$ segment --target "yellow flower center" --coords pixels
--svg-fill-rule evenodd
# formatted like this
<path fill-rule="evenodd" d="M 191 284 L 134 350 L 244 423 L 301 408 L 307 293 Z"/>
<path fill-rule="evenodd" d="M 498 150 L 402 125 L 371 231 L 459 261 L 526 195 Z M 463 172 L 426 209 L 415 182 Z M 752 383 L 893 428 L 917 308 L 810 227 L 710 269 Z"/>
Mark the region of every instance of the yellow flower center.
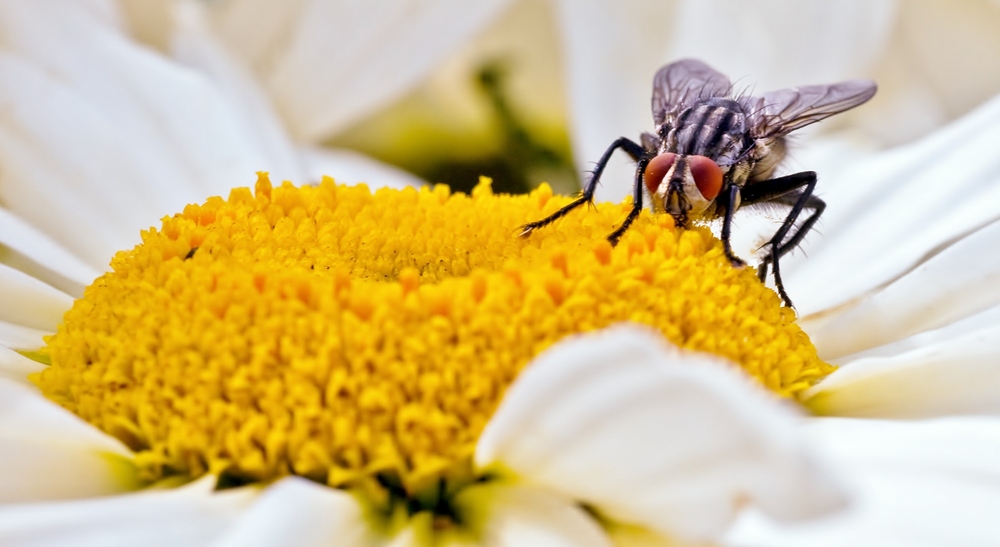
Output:
<path fill-rule="evenodd" d="M 143 244 L 114 256 L 111 272 L 98 278 L 65 316 L 64 323 L 48 341 L 52 366 L 33 378 L 47 396 L 132 448 L 143 477 L 150 481 L 174 475 L 192 478 L 211 472 L 240 481 L 267 481 L 293 473 L 343 489 L 376 485 L 386 491 L 414 495 L 469 472 L 473 446 L 510 383 L 533 358 L 564 336 L 627 321 L 651 324 L 677 345 L 725 356 L 779 395 L 793 397 L 831 371 L 772 291 L 762 286 L 751 269 L 734 269 L 724 257 L 720 243 L 705 229 L 675 230 L 669 216 L 643 213 L 615 249 L 603 240 L 631 205 L 605 204 L 575 213 L 525 239 L 516 237 L 517 227 L 569 203 L 545 185 L 526 196 L 494 195 L 485 179 L 470 195 L 450 193 L 446 187 L 371 191 L 365 186 L 341 186 L 326 178 L 319 187 L 272 186 L 262 173 L 253 192 L 243 187 L 163 219 L 162 228 L 142 232 Z"/>

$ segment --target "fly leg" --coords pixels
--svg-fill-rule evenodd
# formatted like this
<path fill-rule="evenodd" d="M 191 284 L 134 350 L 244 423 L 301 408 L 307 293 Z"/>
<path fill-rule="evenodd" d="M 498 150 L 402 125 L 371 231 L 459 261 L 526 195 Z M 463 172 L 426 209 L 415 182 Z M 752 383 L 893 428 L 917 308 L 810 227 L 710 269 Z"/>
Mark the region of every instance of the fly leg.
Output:
<path fill-rule="evenodd" d="M 647 154 L 642 146 L 625 137 L 620 137 L 611 144 L 598 161 L 592 174 L 580 196 L 572 202 L 543 219 L 523 225 L 520 229 L 520 237 L 527 237 L 535 230 L 546 226 L 561 218 L 578 207 L 586 203 L 592 203 L 594 193 L 601 176 L 614 151 L 620 148 L 630 155 L 636 162 Z"/>
<path fill-rule="evenodd" d="M 773 272 L 776 289 L 786 306 L 793 307 L 781 280 L 779 260 L 782 256 L 797 246 L 811 229 L 825 209 L 825 202 L 812 195 L 817 181 L 816 174 L 810 171 L 794 174 L 754 184 L 743 188 L 744 202 L 748 204 L 764 202 L 772 202 L 791 205 L 791 209 L 779 228 L 766 245 L 771 246 L 771 251 L 763 260 L 758 270 L 758 275 L 762 281 L 766 277 L 769 263 L 773 265 Z M 812 212 L 790 237 L 787 236 L 794 227 L 801 212 L 808 207 Z"/>
<path fill-rule="evenodd" d="M 777 256 L 780 257 L 786 254 L 799 245 L 801 241 L 811 229 L 825 209 L 826 205 L 825 202 L 815 196 L 809 195 L 803 207 L 811 210 L 812 212 L 808 218 L 801 224 L 792 236 L 785 242 L 780 245 Z M 800 199 L 800 195 L 792 195 L 776 199 L 775 202 L 793 206 Z M 766 276 L 766 267 L 771 258 L 770 253 L 762 265 L 764 272 L 763 276 Z"/>
<path fill-rule="evenodd" d="M 638 160 L 633 189 L 634 193 L 632 208 L 623 222 L 620 226 L 606 237 L 612 246 L 616 246 L 621 237 L 628 229 L 643 208 L 643 197 L 644 175 L 646 167 L 652 158 L 644 157 Z"/>
<path fill-rule="evenodd" d="M 724 252 L 726 256 L 730 261 L 733 267 L 742 267 L 747 264 L 733 253 L 730 242 L 732 218 L 736 208 L 732 206 L 740 196 L 740 187 L 734 184 L 731 184 L 727 195 L 727 201 L 723 204 L 725 211 L 721 233 L 721 237 L 724 247 Z"/>

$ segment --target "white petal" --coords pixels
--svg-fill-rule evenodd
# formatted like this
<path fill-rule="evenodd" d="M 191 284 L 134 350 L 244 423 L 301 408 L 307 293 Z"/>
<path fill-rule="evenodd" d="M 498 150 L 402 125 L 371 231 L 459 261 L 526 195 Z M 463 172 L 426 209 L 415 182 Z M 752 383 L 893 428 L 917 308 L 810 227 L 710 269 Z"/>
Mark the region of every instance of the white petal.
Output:
<path fill-rule="evenodd" d="M 462 529 L 455 531 L 447 529 L 437 531 L 428 513 L 418 514 L 405 529 L 394 538 L 389 547 L 415 547 L 431 544 L 452 547 L 464 546 L 499 547 L 611 547 L 612 543 L 595 519 L 574 502 L 550 492 L 528 486 L 493 483 L 465 487 L 454 499 L 454 506 L 462 523 Z"/>
<path fill-rule="evenodd" d="M 164 85 L 159 92 L 182 90 L 149 73 L 162 72 L 163 63 L 150 53 L 131 45 L 114 29 L 70 4 L 54 10 L 44 2 L 30 3 L 6 2 L 2 16 L 7 49 L 0 58 L 0 99 L 9 111 L 0 127 L 0 151 L 5 161 L 3 200 L 19 216 L 46 231 L 94 265 L 105 265 L 114 251 L 137 239 L 137 230 L 148 226 L 168 210 L 157 210 L 154 187 L 141 184 L 160 176 L 152 159 L 166 151 L 157 133 L 163 129 L 144 107 L 141 89 L 158 79 Z M 178 192 L 185 188 L 188 181 L 180 178 L 170 182 Z M 146 84 L 130 85 L 126 80 L 146 76 Z M 167 118 L 168 111 L 157 113 Z"/>
<path fill-rule="evenodd" d="M 31 386 L 27 376 L 45 369 L 45 365 L 32 360 L 7 347 L 0 345 L 0 377 L 27 386 Z M 0 324 L 0 331 L 2 331 L 4 324 Z"/>
<path fill-rule="evenodd" d="M 808 322 L 802 323 L 823 359 L 831 359 L 890 343 L 926 331 L 935 329 L 1000 304 L 1000 220 L 995 222 L 963 238 L 884 288 L 862 300 L 816 328 L 810 328 Z"/>
<path fill-rule="evenodd" d="M 336 182 L 350 184 L 364 183 L 373 189 L 380 187 L 403 188 L 409 186 L 419 186 L 424 183 L 421 179 L 405 171 L 377 161 L 360 153 L 347 150 L 339 150 L 314 147 L 302 147 L 299 151 L 306 163 L 307 181 L 319 183 L 325 175 L 334 178 Z"/>
<path fill-rule="evenodd" d="M 52 334 L 53 332 L 26 327 L 4 321 L 0 321 L 0 346 L 4 346 L 16 350 L 22 350 L 33 351 L 38 349 L 45 345 L 43 336 Z"/>
<path fill-rule="evenodd" d="M 213 3 L 209 5 L 212 12 L 216 33 L 234 54 L 256 70 L 263 71 L 275 64 L 286 48 L 310 0 L 290 0 L 286 2 L 276 3 L 269 0 L 244 0 L 240 2 Z"/>
<path fill-rule="evenodd" d="M 0 544 L 24 547 L 54 547 L 66 545 L 77 547 L 113 547 L 200 546 L 209 545 L 233 523 L 253 500 L 256 490 L 250 488 L 212 493 L 215 477 L 207 478 L 182 488 L 151 491 L 102 499 L 0 506 Z"/>
<path fill-rule="evenodd" d="M 268 97 L 249 73 L 212 36 L 204 20 L 205 4 L 185 1 L 177 4 L 179 27 L 173 38 L 174 57 L 186 65 L 196 68 L 211 79 L 234 107 L 239 107 L 244 115 L 238 122 L 245 124 L 244 133 L 256 140 L 261 160 L 260 169 L 269 171 L 273 180 L 291 180 L 299 184 L 318 183 L 326 174 L 343 183 L 366 183 L 373 187 L 387 186 L 392 187 L 417 186 L 424 182 L 411 174 L 356 152 L 330 149 L 314 146 L 293 146 Z M 271 6 L 272 10 L 288 9 L 287 6 Z"/>
<path fill-rule="evenodd" d="M 858 501 L 848 511 L 811 523 L 779 525 L 757 516 L 749 516 L 740 522 L 726 543 L 734 545 L 779 547 L 804 545 L 815 546 L 875 545 L 888 546 L 939 545 L 987 546 L 1000 544 L 1000 529 L 995 520 L 1000 512 L 1000 448 L 1000 420 L 972 418 L 912 422 L 836 419 L 819 419 L 809 426 L 811 438 L 823 447 L 826 454 L 852 477 L 858 488 Z"/>
<path fill-rule="evenodd" d="M 946 122 L 971 110 L 988 99 L 1000 89 L 1000 63 L 984 63 L 976 70 L 968 70 L 957 61 L 976 51 L 1000 51 L 1000 11 L 995 3 L 984 1 L 955 3 L 951 2 L 898 2 L 898 11 L 890 46 L 878 64 L 878 69 L 872 76 L 879 84 L 882 97 L 878 109 L 871 109 L 858 120 L 865 124 L 867 130 L 890 142 L 908 142 L 921 135 L 913 132 L 922 125 L 924 130 L 936 127 L 927 121 Z"/>
<path fill-rule="evenodd" d="M 575 503 L 552 493 L 531 487 L 489 484 L 469 487 L 456 496 L 455 504 L 459 511 L 465 510 L 474 515 L 472 519 L 482 519 L 483 533 L 481 544 L 487 547 L 517 547 L 521 546 L 556 547 L 612 546 L 610 540 L 596 521 Z"/>
<path fill-rule="evenodd" d="M 330 488 L 296 477 L 284 479 L 266 488 L 249 509 L 245 511 L 227 532 L 212 543 L 213 547 L 242 547 L 292 545 L 301 547 L 334 545 L 348 547 L 374 544 L 373 529 L 357 500 L 348 493 Z"/>
<path fill-rule="evenodd" d="M 187 0 L 173 4 L 177 22 L 177 28 L 172 37 L 172 49 L 174 57 L 183 64 L 196 69 L 211 80 L 228 101 L 231 108 L 238 109 L 241 115 L 235 121 L 240 127 L 241 133 L 247 137 L 247 144 L 253 147 L 252 154 L 259 160 L 258 170 L 268 170 L 275 180 L 290 180 L 302 185 L 309 182 L 305 177 L 302 163 L 296 152 L 269 99 L 247 68 L 237 62 L 211 32 L 205 19 L 205 3 Z"/>
<path fill-rule="evenodd" d="M 34 389 L 0 378 L 0 470 L 0 503 L 63 499 L 108 495 L 135 489 L 137 485 L 130 452 L 119 443 L 43 397 Z"/>
<path fill-rule="evenodd" d="M 928 258 L 935 250 L 985 225 L 1000 215 L 995 204 L 1000 202 L 1000 155 L 995 154 L 996 142 L 1000 141 L 1000 100 L 999 96 L 969 115 L 917 143 L 860 161 L 835 180 L 822 181 L 822 198 L 829 203 L 819 229 L 825 236 L 813 239 L 807 246 L 808 256 L 801 255 L 788 261 L 785 279 L 786 288 L 803 316 L 842 304 L 903 274 Z"/>
<path fill-rule="evenodd" d="M 380 106 L 398 98 L 416 84 L 440 62 L 494 18 L 506 4 L 506 0 L 490 0 L 471 3 L 458 0 L 392 0 L 372 1 L 361 4 L 339 0 L 313 0 L 287 3 L 245 2 L 220 7 L 220 27 L 223 38 L 235 54 L 255 56 L 247 59 L 261 74 L 293 134 L 300 140 L 316 142 L 345 128 Z"/>
<path fill-rule="evenodd" d="M 203 77 L 129 41 L 118 29 L 76 5 L 41 0 L 0 4 L 0 30 L 5 38 L 0 57 L 0 102 L 6 114 L 0 122 L 0 161 L 4 166 L 0 200 L 19 217 L 46 232 L 91 265 L 105 265 L 115 251 L 137 243 L 139 230 L 157 223 L 159 218 L 213 194 L 225 194 L 233 186 L 251 184 L 256 170 L 267 165 L 240 118 L 241 114 Z"/>
<path fill-rule="evenodd" d="M 959 345 L 948 344 L 954 340 L 964 337 L 984 329 L 988 330 L 1000 326 L 1000 303 L 981 312 L 969 315 L 963 318 L 936 329 L 922 332 L 891 343 L 866 349 L 862 351 L 833 359 L 829 361 L 835 364 L 853 368 L 853 364 L 870 357 L 894 357 L 916 350 L 933 346 L 941 348 L 952 347 L 959 350 Z"/>
<path fill-rule="evenodd" d="M 731 367 L 708 355 L 683 352 L 665 345 L 659 335 L 637 326 L 624 326 L 604 332 L 576 337 L 544 353 L 517 378 L 484 432 L 477 447 L 476 460 L 480 466 L 496 462 L 530 482 L 591 504 L 613 519 L 685 538 L 711 538 L 725 528 L 740 503 L 749 500 L 780 519 L 807 518 L 838 507 L 845 500 L 842 491 L 796 436 L 796 416 Z"/>
<path fill-rule="evenodd" d="M 125 28 L 125 22 L 120 12 L 117 3 L 112 0 L 82 0 L 76 3 L 81 7 L 87 10 L 88 15 L 92 16 L 101 21 L 108 26 L 116 28 Z"/>
<path fill-rule="evenodd" d="M 0 309 L 0 320 L 17 325 L 40 330 L 54 331 L 62 319 L 62 315 L 71 307 L 73 299 L 64 293 L 4 264 L 0 264 L 0 301 L 4 302 Z"/>
<path fill-rule="evenodd" d="M 951 414 L 1000 413 L 1000 323 L 975 330 L 898 354 L 864 357 L 850 362 L 829 376 L 809 392 L 807 403 L 816 413 L 827 415 L 896 418 L 930 417 Z"/>
<path fill-rule="evenodd" d="M 5 209 L 0 208 L 0 245 L 5 246 L 20 254 L 28 261 L 30 268 L 22 269 L 31 275 L 74 295 L 82 295 L 83 288 L 91 283 L 101 272 L 89 264 L 82 261 L 48 236 L 22 220 Z"/>
<path fill-rule="evenodd" d="M 781 0 L 755 0 L 750 7 L 744 0 L 680 1 L 673 23 L 672 41 L 669 51 L 672 58 L 698 57 L 738 82 L 737 86 L 749 86 L 758 91 L 838 81 L 862 76 L 875 61 L 886 45 L 894 22 L 896 7 L 895 0 L 853 0 L 832 5 L 821 3 L 788 3 Z M 728 28 L 730 32 L 712 32 L 719 28 Z M 780 27 L 782 32 L 767 32 Z"/>

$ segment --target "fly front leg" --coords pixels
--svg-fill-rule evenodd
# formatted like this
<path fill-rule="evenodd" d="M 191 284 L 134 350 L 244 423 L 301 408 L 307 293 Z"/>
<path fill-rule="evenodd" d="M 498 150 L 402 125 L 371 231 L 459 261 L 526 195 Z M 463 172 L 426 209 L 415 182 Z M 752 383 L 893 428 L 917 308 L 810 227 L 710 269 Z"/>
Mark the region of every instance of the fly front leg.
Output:
<path fill-rule="evenodd" d="M 791 209 L 779 228 L 766 245 L 770 247 L 770 252 L 764 257 L 758 270 L 758 276 L 763 281 L 766 277 L 769 264 L 773 264 L 773 274 L 777 291 L 787 307 L 794 307 L 785 290 L 781 278 L 779 259 L 800 244 L 805 235 L 809 232 L 825 209 L 825 202 L 812 195 L 817 181 L 815 172 L 808 171 L 761 182 L 745 187 L 743 192 L 744 202 L 749 204 L 767 202 L 791 205 Z M 797 229 L 795 224 L 802 211 L 807 208 L 813 211 Z M 796 228 L 789 238 L 788 235 L 792 228 Z"/>
<path fill-rule="evenodd" d="M 645 157 L 638 161 L 633 190 L 634 191 L 632 208 L 622 224 L 607 237 L 612 246 L 616 246 L 622 236 L 628 229 L 640 213 L 643 207 L 643 198 L 644 176 L 645 170 L 651 158 Z"/>
<path fill-rule="evenodd" d="M 731 236 L 731 226 L 733 217 L 736 207 L 732 206 L 740 199 L 740 187 L 734 184 L 731 184 L 724 204 L 725 210 L 721 234 L 721 239 L 724 246 L 724 252 L 726 256 L 730 261 L 733 267 L 739 268 L 745 266 L 745 262 L 733 253 L 730 240 Z"/>
<path fill-rule="evenodd" d="M 582 193 L 577 199 L 543 219 L 523 225 L 520 229 L 520 237 L 527 237 L 535 230 L 546 226 L 561 218 L 578 207 L 586 203 L 592 203 L 594 193 L 601 176 L 614 151 L 620 148 L 630 155 L 634 161 L 639 161 L 647 154 L 642 146 L 627 138 L 621 137 L 611 144 L 598 161 L 592 175 L 586 184 Z"/>

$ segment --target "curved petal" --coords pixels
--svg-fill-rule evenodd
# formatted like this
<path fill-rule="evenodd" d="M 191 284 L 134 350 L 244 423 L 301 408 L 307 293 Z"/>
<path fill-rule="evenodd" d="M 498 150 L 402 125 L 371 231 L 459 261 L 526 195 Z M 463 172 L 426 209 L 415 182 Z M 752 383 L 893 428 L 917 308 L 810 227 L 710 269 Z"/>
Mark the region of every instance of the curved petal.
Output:
<path fill-rule="evenodd" d="M 823 199 L 829 203 L 819 228 L 825 236 L 808 243 L 808 257 L 800 254 L 783 264 L 785 285 L 803 316 L 843 304 L 904 274 L 933 255 L 934 251 L 980 228 L 1000 216 L 995 204 L 1000 202 L 1000 157 L 995 153 L 996 142 L 1000 141 L 1000 100 L 1000 95 L 972 113 L 916 143 L 859 161 L 835 180 L 823 182 Z"/>
<path fill-rule="evenodd" d="M 521 546 L 558 547 L 611 547 L 611 542 L 598 523 L 576 503 L 549 492 L 525 486 L 487 484 L 465 488 L 456 498 L 455 503 L 458 510 L 480 522 L 482 536 L 480 544 L 486 547 L 517 547 Z"/>
<path fill-rule="evenodd" d="M 248 140 L 261 164 L 260 170 L 268 170 L 276 180 L 291 180 L 299 184 L 307 184 L 302 162 L 269 99 L 247 68 L 238 63 L 211 32 L 206 16 L 206 8 L 203 2 L 184 0 L 173 4 L 173 10 L 177 27 L 171 37 L 171 48 L 174 59 L 185 65 L 196 69 L 213 83 L 215 87 L 227 100 L 231 108 L 239 111 L 240 116 L 233 121 L 241 126 L 240 131 Z"/>
<path fill-rule="evenodd" d="M 257 71 L 264 71 L 276 63 L 288 46 L 310 0 L 289 0 L 285 2 L 277 3 L 266 0 L 243 0 L 239 2 L 216 3 L 209 5 L 216 33 L 229 50 Z"/>
<path fill-rule="evenodd" d="M 738 505 L 748 500 L 780 519 L 808 518 L 841 506 L 845 496 L 834 480 L 796 437 L 794 414 L 715 357 L 668 348 L 657 333 L 634 326 L 623 326 L 600 333 L 575 337 L 544 353 L 517 378 L 486 428 L 477 446 L 476 461 L 479 465 L 500 464 L 530 482 L 592 505 L 610 518 L 683 538 L 712 538 L 728 525 Z"/>
<path fill-rule="evenodd" d="M 958 59 L 976 58 L 977 52 L 1000 51 L 1000 6 L 994 0 L 956 3 L 943 2 L 897 2 L 898 8 L 890 45 L 872 76 L 879 83 L 882 100 L 877 108 L 858 118 L 866 130 L 885 142 L 898 143 L 911 141 L 932 129 L 971 110 L 988 99 L 1000 89 L 1000 63 L 984 63 L 976 70 L 967 70 Z"/>
<path fill-rule="evenodd" d="M 815 420 L 808 427 L 809 435 L 838 466 L 851 476 L 858 489 L 858 501 L 848 511 L 813 522 L 797 524 L 777 524 L 753 513 L 742 519 L 724 543 L 732 545 L 779 547 L 783 546 L 906 545 L 1000 545 L 1000 529 L 995 522 L 1000 509 L 1000 419 L 956 418 L 914 422 L 902 422 L 824 418 Z"/>
<path fill-rule="evenodd" d="M 30 263 L 30 268 L 23 268 L 27 273 L 73 295 L 82 295 L 83 287 L 91 283 L 101 272 L 84 262 L 46 235 L 5 209 L 0 208 L 0 246 L 5 246 L 23 256 Z"/>
<path fill-rule="evenodd" d="M 62 315 L 71 307 L 73 299 L 64 293 L 22 272 L 0 263 L 0 301 L 4 302 L 0 309 L 0 320 L 28 328 L 50 331 L 54 331 L 62 319 Z"/>
<path fill-rule="evenodd" d="M 0 346 L 16 350 L 33 351 L 38 349 L 45 345 L 43 337 L 53 333 L 53 331 L 46 331 L 22 326 L 4 321 L 0 321 Z"/>
<path fill-rule="evenodd" d="M 210 476 L 182 488 L 150 491 L 101 499 L 0 506 L 0 544 L 33 547 L 68 545 L 92 547 L 149 547 L 169 545 L 203 546 L 220 536 L 240 515 L 254 499 L 256 491 L 250 488 L 220 492 L 212 492 L 216 478 Z"/>
<path fill-rule="evenodd" d="M 45 365 L 32 360 L 0 344 L 0 377 L 26 386 L 33 387 L 28 380 L 29 375 L 40 371 L 44 369 Z M 0 324 L 0 331 L 3 331 L 3 324 Z"/>
<path fill-rule="evenodd" d="M 1000 220 L 995 222 L 959 240 L 889 285 L 866 297 L 816 328 L 811 328 L 807 321 L 803 323 L 819 353 L 824 359 L 834 359 L 870 348 L 881 346 L 922 332 L 935 329 L 1000 304 Z"/>
<path fill-rule="evenodd" d="M 454 506 L 462 523 L 459 529 L 435 529 L 433 521 L 428 513 L 417 514 L 410 525 L 392 540 L 391 547 L 415 547 L 423 545 L 502 547 L 612 547 L 612 543 L 597 521 L 577 504 L 553 493 L 523 485 L 502 484 L 494 482 L 466 487 L 455 497 Z"/>
<path fill-rule="evenodd" d="M 119 443 L 43 397 L 34 389 L 0 378 L 0 470 L 0 503 L 24 502 L 110 495 L 132 490 L 138 487 L 130 452 Z"/>
<path fill-rule="evenodd" d="M 379 0 L 361 4 L 340 0 L 302 0 L 295 2 L 280 3 L 256 1 L 221 4 L 217 13 L 220 33 L 233 52 L 244 57 L 261 75 L 291 131 L 300 141 L 317 142 L 332 135 L 368 114 L 377 107 L 400 97 L 440 62 L 494 18 L 506 4 L 507 0 L 490 0 L 471 3 L 458 0 Z"/>
<path fill-rule="evenodd" d="M 959 348 L 957 345 L 945 345 L 953 340 L 964 337 L 984 329 L 988 330 L 1000 325 L 1000 303 L 981 312 L 969 315 L 963 318 L 936 329 L 922 332 L 897 341 L 831 360 L 832 363 L 849 368 L 862 368 L 850 366 L 859 361 L 872 357 L 893 357 L 919 349 L 934 346 Z M 941 355 L 943 359 L 948 355 Z"/>
<path fill-rule="evenodd" d="M 868 356 L 852 361 L 829 376 L 809 392 L 806 403 L 814 412 L 823 415 L 905 418 L 927 417 L 954 414 L 1000 414 L 1000 321 L 988 326 L 968 331 L 897 354 Z"/>
<path fill-rule="evenodd" d="M 747 76 L 756 92 L 803 85 L 828 83 L 862 76 L 874 63 L 886 47 L 893 26 L 897 8 L 895 0 L 853 0 L 832 5 L 820 3 L 788 3 L 781 0 L 755 0 L 751 6 L 740 0 L 711 0 L 707 1 L 682 1 L 674 19 L 669 50 L 671 58 L 696 57 L 705 60 L 735 80 Z M 714 28 L 729 28 L 732 32 L 710 32 Z M 782 32 L 767 32 L 779 27 Z"/>
<path fill-rule="evenodd" d="M 296 477 L 284 479 L 266 488 L 254 502 L 252 506 L 243 513 L 224 534 L 212 543 L 212 547 L 244 547 L 290 545 L 303 547 L 336 545 L 345 547 L 374 545 L 373 528 L 366 519 L 361 505 L 349 494 Z"/>
<path fill-rule="evenodd" d="M 255 171 L 268 168 L 269 161 L 241 123 L 241 115 L 206 78 L 126 39 L 119 28 L 92 13 L 81 3 L 14 0 L 0 4 L 0 32 L 5 36 L 0 54 L 0 102 L 6 114 L 0 121 L 0 163 L 4 164 L 0 201 L 23 220 L 44 231 L 93 267 L 103 269 L 114 252 L 137 243 L 139 230 L 154 224 L 161 216 L 212 194 L 226 194 L 231 187 L 252 182 Z"/>

